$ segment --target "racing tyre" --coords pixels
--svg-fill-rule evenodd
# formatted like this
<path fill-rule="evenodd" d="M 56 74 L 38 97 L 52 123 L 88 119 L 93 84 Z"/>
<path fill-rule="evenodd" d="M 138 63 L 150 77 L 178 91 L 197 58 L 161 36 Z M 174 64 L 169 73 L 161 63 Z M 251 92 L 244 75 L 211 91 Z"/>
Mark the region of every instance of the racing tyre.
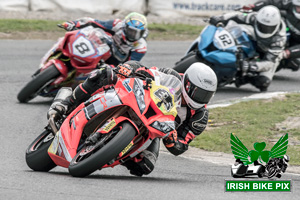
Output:
<path fill-rule="evenodd" d="M 269 179 L 277 175 L 277 170 L 273 167 L 271 168 L 269 168 L 268 175 L 268 177 Z"/>
<path fill-rule="evenodd" d="M 50 65 L 49 67 L 38 74 L 22 88 L 17 97 L 20 103 L 25 103 L 29 101 L 38 95 L 38 93 L 52 82 L 52 80 L 60 75 L 60 73 L 55 66 L 56 65 Z"/>
<path fill-rule="evenodd" d="M 128 122 L 124 122 L 120 124 L 121 128 L 116 134 L 110 134 L 110 136 L 104 136 L 94 145 L 87 145 L 80 150 L 71 161 L 68 169 L 70 174 L 75 177 L 84 177 L 92 173 L 117 157 L 122 150 L 129 144 L 136 135 L 136 131 L 134 127 Z M 99 148 L 95 147 L 98 146 Z"/>
<path fill-rule="evenodd" d="M 56 165 L 52 160 L 48 154 L 48 149 L 52 142 L 54 138 L 54 134 L 49 130 L 46 130 L 36 138 L 29 146 L 26 151 L 25 159 L 28 166 L 30 168 L 35 171 L 41 171 L 46 172 L 54 168 Z"/>
<path fill-rule="evenodd" d="M 175 64 L 175 67 L 173 69 L 177 71 L 179 73 L 184 73 L 186 71 L 189 66 L 196 62 L 203 62 L 203 60 L 197 55 L 197 51 L 192 51 L 188 53 L 188 54 Z"/>

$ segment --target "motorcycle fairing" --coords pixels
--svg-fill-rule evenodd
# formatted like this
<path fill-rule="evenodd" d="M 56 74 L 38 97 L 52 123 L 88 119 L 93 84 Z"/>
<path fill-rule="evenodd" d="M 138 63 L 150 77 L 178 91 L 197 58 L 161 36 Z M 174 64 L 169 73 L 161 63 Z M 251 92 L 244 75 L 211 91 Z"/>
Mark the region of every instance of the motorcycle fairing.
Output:
<path fill-rule="evenodd" d="M 102 167 L 112 167 L 128 159 L 131 159 L 150 145 L 152 140 L 157 137 L 164 137 L 166 133 L 150 126 L 150 124 L 157 122 L 165 123 L 169 126 L 175 128 L 175 117 L 172 115 L 165 115 L 161 110 L 156 109 L 158 113 L 152 116 L 145 117 L 146 109 L 142 115 L 136 102 L 132 102 L 135 97 L 134 91 L 129 93 L 120 79 L 115 86 L 115 89 L 111 89 L 100 93 L 91 97 L 89 101 L 81 104 L 67 117 L 60 128 L 60 129 L 48 150 L 48 153 L 51 158 L 56 164 L 64 167 L 68 167 L 70 162 L 77 152 L 79 143 L 83 133 L 86 124 L 98 116 L 104 115 L 111 109 L 116 108 L 115 111 L 125 110 L 125 116 L 117 114 L 113 120 L 116 121 L 112 124 L 108 123 L 104 126 L 112 126 L 114 127 L 124 121 L 130 122 L 135 128 L 138 134 L 127 147 L 122 150 L 116 160 Z M 150 96 L 150 91 L 146 93 L 144 89 L 144 97 L 143 101 L 148 109 L 155 105 Z M 106 123 L 111 118 L 98 123 L 99 124 L 92 132 L 96 131 Z M 133 89 L 136 78 L 130 78 L 128 84 Z M 169 121 L 173 121 L 174 125 L 169 125 Z M 111 127 L 106 129 L 111 131 Z M 129 156 L 133 153 L 132 157 Z M 137 86 L 142 87 L 143 85 Z"/>
<path fill-rule="evenodd" d="M 62 37 L 60 38 L 58 38 L 58 40 L 50 49 L 42 58 L 40 64 L 40 68 L 42 68 L 49 60 L 52 55 L 53 57 L 53 55 L 57 50 L 60 44 L 63 40 L 64 38 Z"/>
<path fill-rule="evenodd" d="M 128 92 L 128 86 L 132 88 L 133 88 L 133 92 L 135 96 L 136 101 L 139 108 L 140 113 L 143 114 L 145 110 L 146 106 L 145 99 L 145 92 L 143 87 L 143 83 L 142 80 L 138 79 L 135 79 L 133 85 L 134 86 L 130 86 L 130 81 L 127 86 L 123 84 L 123 88 L 124 86 Z"/>
<path fill-rule="evenodd" d="M 74 110 L 65 120 L 60 129 L 58 136 L 53 141 L 53 146 L 52 143 L 48 151 L 49 156 L 51 157 L 56 164 L 61 166 L 68 167 L 70 161 L 76 154 L 78 146 L 83 130 L 85 126 L 94 115 L 95 112 L 100 112 L 111 107 L 115 106 L 120 105 L 120 100 L 113 97 L 117 96 L 115 91 L 111 90 L 110 92 L 103 92 L 96 97 L 96 99 L 89 105 L 86 108 L 83 103 Z M 112 97 L 113 99 L 108 99 Z"/>
<path fill-rule="evenodd" d="M 69 162 L 73 159 L 66 148 L 66 146 L 62 137 L 61 131 L 59 130 L 56 134 L 48 150 L 48 153 L 49 155 L 57 165 L 67 167 L 69 166 Z"/>
<path fill-rule="evenodd" d="M 97 98 L 97 101 L 95 101 L 86 107 L 84 109 L 85 116 L 87 120 L 89 120 L 97 114 L 108 108 L 109 108 L 120 105 L 122 104 L 115 90 L 111 89 L 104 92 L 104 95 L 103 93 L 95 95 L 96 96 L 92 98 Z"/>
<path fill-rule="evenodd" d="M 224 67 L 228 66 L 232 66 L 236 62 L 236 58 L 235 53 L 236 47 L 228 46 L 230 47 L 225 50 L 230 50 L 230 52 L 226 51 L 223 50 L 225 49 L 219 49 L 218 50 L 216 46 L 214 51 L 209 51 L 208 47 L 211 45 L 214 45 L 214 41 L 216 43 L 214 39 L 215 35 L 224 30 L 224 28 L 212 26 L 213 25 L 209 25 L 201 34 L 201 37 L 205 37 L 205 40 L 201 39 L 198 48 L 200 52 L 204 59 L 214 64 L 216 64 Z M 235 41 L 230 41 L 233 42 Z"/>
<path fill-rule="evenodd" d="M 213 41 L 214 35 L 217 29 L 217 27 L 210 25 L 208 26 L 204 29 L 200 35 L 201 38 L 202 35 L 205 36 L 205 40 L 200 40 L 198 45 L 199 51 L 200 51 L 208 47 L 211 43 Z"/>
<path fill-rule="evenodd" d="M 93 34 L 93 30 L 90 29 L 90 33 L 89 33 L 85 29 L 67 32 L 64 39 L 60 44 L 58 48 L 62 51 L 65 56 L 71 58 L 71 65 L 81 72 L 89 71 L 96 68 L 96 66 L 101 59 L 106 60 L 111 56 L 110 52 L 110 48 L 107 44 L 102 42 L 99 37 L 96 42 L 90 41 L 92 36 L 87 34 L 92 34 Z M 96 41 L 96 36 L 92 38 Z"/>
<path fill-rule="evenodd" d="M 76 154 L 79 143 L 80 137 L 81 139 L 82 129 L 83 129 L 82 124 L 83 124 L 83 127 L 86 123 L 86 122 L 81 124 L 79 122 L 80 126 L 75 126 L 74 120 L 72 123 L 68 120 L 66 119 L 64 123 L 67 123 L 74 124 L 70 126 L 65 124 L 63 129 L 63 125 L 61 128 L 57 133 L 50 146 L 48 150 L 48 153 L 52 160 L 58 165 L 64 167 L 68 167 L 72 159 Z M 112 128 L 124 121 L 129 121 L 137 130 L 137 128 L 133 122 L 129 119 L 125 117 L 121 116 L 116 119 L 114 119 L 115 124 Z M 67 128 L 70 128 L 70 130 L 66 132 L 65 128 L 68 126 Z M 109 124 L 107 123 L 103 126 L 108 126 Z M 81 129 L 77 130 L 77 127 Z M 68 141 L 72 142 L 70 143 L 66 142 Z M 104 129 L 107 127 L 103 127 Z M 74 136 L 73 138 L 71 137 Z"/>
<path fill-rule="evenodd" d="M 150 90 L 151 98 L 158 109 L 159 110 L 165 115 L 172 115 L 175 117 L 177 116 L 177 112 L 174 100 L 174 95 L 170 93 L 169 89 L 167 87 L 160 85 L 156 85 L 154 80 L 153 82 L 152 80 L 152 86 Z"/>

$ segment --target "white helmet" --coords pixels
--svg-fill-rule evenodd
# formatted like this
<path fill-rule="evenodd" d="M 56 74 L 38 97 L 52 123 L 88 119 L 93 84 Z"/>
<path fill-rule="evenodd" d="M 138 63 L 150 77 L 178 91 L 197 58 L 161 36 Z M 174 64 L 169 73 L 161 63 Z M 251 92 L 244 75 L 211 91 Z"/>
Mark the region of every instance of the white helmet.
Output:
<path fill-rule="evenodd" d="M 184 74 L 183 79 L 182 89 L 183 97 L 185 100 L 188 106 L 192 109 L 198 109 L 207 104 L 214 95 L 216 91 L 217 87 L 217 78 L 215 72 L 208 66 L 202 63 L 198 62 L 194 63 L 188 68 Z"/>
<path fill-rule="evenodd" d="M 255 30 L 257 35 L 262 38 L 268 38 L 274 35 L 278 30 L 280 26 L 281 22 L 281 15 L 279 9 L 276 7 L 271 5 L 263 7 L 259 10 L 256 17 Z"/>
<path fill-rule="evenodd" d="M 293 12 L 294 16 L 298 19 L 300 19 L 300 0 L 294 0 L 292 1 L 293 7 Z"/>

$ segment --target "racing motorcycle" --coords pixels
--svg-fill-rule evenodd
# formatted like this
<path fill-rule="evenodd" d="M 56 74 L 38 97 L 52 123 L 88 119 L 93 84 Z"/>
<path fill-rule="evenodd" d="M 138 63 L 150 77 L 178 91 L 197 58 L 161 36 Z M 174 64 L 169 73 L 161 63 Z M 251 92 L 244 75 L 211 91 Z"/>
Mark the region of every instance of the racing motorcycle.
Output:
<path fill-rule="evenodd" d="M 41 60 L 39 69 L 32 75 L 32 79 L 21 89 L 17 96 L 19 102 L 26 103 L 38 95 L 45 97 L 54 97 L 59 89 L 62 87 L 76 87 L 81 82 L 87 78 L 89 72 L 97 68 L 99 61 L 105 62 L 111 55 L 112 38 L 104 30 L 90 26 L 89 26 L 82 29 L 73 31 L 67 32 L 63 38 L 59 38 L 57 42 L 53 46 L 44 56 Z"/>
<path fill-rule="evenodd" d="M 67 116 L 64 120 L 54 120 L 51 116 L 49 119 L 49 124 L 41 134 L 30 144 L 26 151 L 26 161 L 28 166 L 35 171 L 49 171 L 58 165 L 63 167 L 68 168 L 70 174 L 75 177 L 83 177 L 92 173 L 97 170 L 122 164 L 131 159 L 137 159 L 136 156 L 148 147 L 155 138 L 165 138 L 175 130 L 175 117 L 177 114 L 176 108 L 179 104 L 180 96 L 180 81 L 174 77 L 167 75 L 156 75 L 154 81 L 153 79 L 139 77 L 119 79 L 115 86 L 107 89 L 101 92 L 97 92 L 88 100 L 80 105 Z M 170 84 L 159 85 L 163 81 L 167 81 Z M 92 143 L 90 138 L 94 138 Z"/>
<path fill-rule="evenodd" d="M 255 47 L 255 43 L 251 40 L 249 36 L 254 29 L 250 26 L 238 24 L 230 20 L 226 27 L 219 27 L 211 25 L 206 26 L 200 34 L 198 38 L 191 44 L 184 57 L 179 61 L 175 63 L 175 70 L 180 73 L 184 73 L 187 68 L 194 62 L 201 62 L 206 64 L 212 68 L 217 75 L 218 83 L 218 88 L 235 82 L 235 79 L 244 75 L 241 69 L 241 61 L 245 59 L 254 57 L 256 54 Z"/>

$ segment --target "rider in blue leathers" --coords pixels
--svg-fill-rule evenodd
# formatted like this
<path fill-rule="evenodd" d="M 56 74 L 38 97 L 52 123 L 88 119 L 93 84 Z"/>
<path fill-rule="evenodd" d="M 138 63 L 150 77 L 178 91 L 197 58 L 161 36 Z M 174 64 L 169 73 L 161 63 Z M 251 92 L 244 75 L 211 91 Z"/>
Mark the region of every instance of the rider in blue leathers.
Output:
<path fill-rule="evenodd" d="M 124 20 L 119 19 L 104 21 L 99 20 L 86 17 L 73 21 L 67 21 L 62 24 L 67 31 L 71 31 L 77 29 L 83 28 L 87 26 L 91 26 L 102 29 L 112 36 L 113 42 L 111 49 L 112 55 L 109 59 L 105 61 L 108 64 L 116 66 L 120 63 L 130 60 L 134 60 L 139 61 L 143 58 L 147 51 L 147 43 L 145 39 L 148 35 L 147 22 L 146 18 L 144 15 L 134 12 L 126 16 Z"/>
<path fill-rule="evenodd" d="M 236 84 L 237 87 L 246 83 L 250 83 L 262 91 L 266 91 L 270 84 L 273 78 L 275 72 L 282 58 L 283 51 L 285 47 L 286 43 L 286 27 L 285 22 L 281 18 L 281 14 L 277 7 L 271 6 L 266 6 L 257 12 L 253 12 L 249 14 L 239 13 L 241 12 L 228 13 L 224 15 L 220 16 L 214 16 L 210 18 L 210 23 L 214 25 L 223 24 L 227 24 L 231 19 L 239 24 L 244 24 L 251 25 L 254 30 L 252 35 L 252 39 L 256 41 L 257 46 L 256 50 L 259 54 L 259 59 L 244 60 L 241 64 L 243 71 L 247 74 L 241 79 L 237 79 Z"/>

